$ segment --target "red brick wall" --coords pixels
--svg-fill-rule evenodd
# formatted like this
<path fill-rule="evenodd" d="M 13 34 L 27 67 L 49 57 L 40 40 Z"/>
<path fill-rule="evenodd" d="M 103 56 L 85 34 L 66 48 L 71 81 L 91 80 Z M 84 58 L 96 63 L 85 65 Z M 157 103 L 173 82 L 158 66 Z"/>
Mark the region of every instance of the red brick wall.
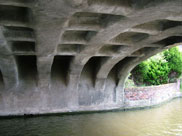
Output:
<path fill-rule="evenodd" d="M 175 83 L 172 83 L 163 85 L 155 86 L 142 87 L 132 88 L 126 88 L 125 91 L 125 99 L 131 101 L 143 100 L 160 99 L 164 99 L 169 97 L 175 93 L 180 91 L 179 85 L 180 86 L 179 82 Z"/>

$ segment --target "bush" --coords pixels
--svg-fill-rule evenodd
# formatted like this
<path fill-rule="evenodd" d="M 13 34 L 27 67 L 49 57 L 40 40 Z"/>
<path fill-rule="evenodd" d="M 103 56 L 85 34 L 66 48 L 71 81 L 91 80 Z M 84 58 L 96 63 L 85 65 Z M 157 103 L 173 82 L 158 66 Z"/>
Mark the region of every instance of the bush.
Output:
<path fill-rule="evenodd" d="M 169 68 L 167 62 L 164 62 L 160 60 L 158 61 L 149 60 L 151 61 L 145 61 L 141 63 L 133 69 L 131 73 L 132 73 L 132 76 L 136 85 L 140 86 L 143 85 L 156 85 L 163 84 L 167 83 L 169 79 L 168 80 Z"/>
<path fill-rule="evenodd" d="M 182 73 L 182 54 L 177 47 L 175 47 L 170 49 L 169 49 L 165 51 L 164 50 L 164 55 L 165 59 L 168 63 L 169 69 L 170 67 L 169 79 L 170 77 L 170 82 L 172 82 L 176 81 L 176 79 L 180 77 Z"/>
<path fill-rule="evenodd" d="M 140 86 L 143 85 L 158 85 L 176 81 L 176 79 L 180 77 L 182 73 L 182 54 L 177 47 L 176 47 L 169 49 L 161 53 L 161 55 L 160 59 L 150 59 L 141 63 L 134 68 L 131 73 L 132 75 L 133 81 L 134 79 L 135 84 Z"/>
<path fill-rule="evenodd" d="M 138 65 L 131 71 L 131 75 L 135 84 L 139 86 L 142 86 L 144 83 L 145 85 L 144 80 L 147 74 L 148 70 L 148 62 L 146 61 L 144 61 Z"/>
<path fill-rule="evenodd" d="M 170 70 L 168 66 L 167 62 L 164 62 L 160 60 L 158 61 L 153 61 L 153 60 L 149 62 L 148 70 L 145 76 L 144 77 L 144 82 L 148 85 L 158 85 L 168 83 L 168 75 Z"/>

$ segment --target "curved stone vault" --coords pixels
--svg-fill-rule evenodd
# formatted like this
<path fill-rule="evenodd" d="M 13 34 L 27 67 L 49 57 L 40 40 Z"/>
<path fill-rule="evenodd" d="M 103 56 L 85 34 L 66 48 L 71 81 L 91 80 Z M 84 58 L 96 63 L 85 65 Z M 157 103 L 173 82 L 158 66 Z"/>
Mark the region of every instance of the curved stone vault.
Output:
<path fill-rule="evenodd" d="M 0 0 L 0 115 L 12 115 L 35 114 L 92 110 L 102 110 L 120 108 L 124 106 L 124 82 L 130 71 L 140 62 L 165 49 L 178 45 L 182 42 L 182 0 L 24 0 Z"/>

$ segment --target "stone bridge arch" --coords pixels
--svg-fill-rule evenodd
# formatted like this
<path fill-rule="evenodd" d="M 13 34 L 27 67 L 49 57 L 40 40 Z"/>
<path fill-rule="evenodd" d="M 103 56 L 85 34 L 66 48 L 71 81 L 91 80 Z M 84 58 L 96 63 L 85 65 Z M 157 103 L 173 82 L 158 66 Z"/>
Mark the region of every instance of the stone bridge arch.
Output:
<path fill-rule="evenodd" d="M 172 46 L 177 45 L 182 42 L 182 0 L 144 0 L 121 0 L 117 1 L 113 0 L 52 0 L 27 0 L 26 2 L 21 0 L 0 0 L 0 72 L 2 77 L 0 81 L 5 87 L 0 90 L 0 115 L 14 114 L 37 114 L 57 112 L 79 111 L 88 110 L 103 110 L 122 107 L 123 101 L 123 94 L 124 82 L 128 74 L 132 68 L 142 61 L 159 52 Z"/>

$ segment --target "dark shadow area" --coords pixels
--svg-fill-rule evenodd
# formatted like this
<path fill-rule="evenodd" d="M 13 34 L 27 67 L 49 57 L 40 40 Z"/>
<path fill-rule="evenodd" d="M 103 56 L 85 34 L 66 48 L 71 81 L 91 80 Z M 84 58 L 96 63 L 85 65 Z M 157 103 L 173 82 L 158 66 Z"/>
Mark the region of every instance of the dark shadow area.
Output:
<path fill-rule="evenodd" d="M 93 57 L 89 59 L 89 60 L 85 65 L 82 71 L 81 76 L 82 79 L 87 80 L 94 86 L 95 86 L 96 77 L 97 73 L 99 70 L 101 66 L 109 57 Z"/>
<path fill-rule="evenodd" d="M 157 20 L 149 22 L 135 26 L 134 28 L 147 30 L 151 30 L 162 31 L 175 27 L 182 25 L 182 22 L 180 21 L 174 21 L 163 19 L 165 20 Z"/>
<path fill-rule="evenodd" d="M 108 55 L 119 54 L 123 52 L 127 49 L 128 49 L 128 46 L 122 45 L 106 45 L 104 46 L 98 51 L 102 54 Z"/>
<path fill-rule="evenodd" d="M 7 26 L 5 27 L 4 28 L 4 34 L 8 41 L 30 41 L 34 42 L 35 41 L 35 37 L 34 30 L 30 28 L 24 27 L 17 27 L 11 26 Z"/>
<path fill-rule="evenodd" d="M 83 50 L 86 45 L 78 44 L 61 44 L 59 45 L 58 46 L 58 52 L 57 50 L 58 53 L 67 54 L 75 54 L 79 53 Z"/>
<path fill-rule="evenodd" d="M 78 43 L 83 44 L 87 41 L 88 41 L 95 35 L 96 35 L 97 32 L 95 31 L 83 31 L 69 30 L 70 31 L 65 31 L 63 35 L 63 41 L 67 43 Z"/>
<path fill-rule="evenodd" d="M 0 89 L 4 88 L 4 84 L 3 77 L 1 70 L 0 71 Z"/>
<path fill-rule="evenodd" d="M 131 32 L 126 32 L 122 33 L 117 36 L 113 39 L 110 41 L 118 43 L 131 44 L 135 44 L 133 43 L 141 41 L 145 39 L 149 36 L 149 35 L 145 33 Z"/>
<path fill-rule="evenodd" d="M 154 44 L 158 44 L 161 45 L 166 46 L 178 43 L 182 42 L 182 36 L 172 36 L 167 38 L 166 38 L 160 41 L 154 43 Z"/>
<path fill-rule="evenodd" d="M 11 45 L 12 52 L 26 52 L 24 53 L 28 52 L 27 53 L 31 52 L 35 52 L 35 42 L 31 42 L 19 41 L 13 41 L 15 42 L 10 42 L 10 47 Z"/>
<path fill-rule="evenodd" d="M 17 64 L 18 64 L 18 68 L 20 80 L 31 81 L 36 82 L 37 80 L 37 69 L 36 60 L 36 56 L 16 56 Z"/>
<path fill-rule="evenodd" d="M 31 13 L 30 9 L 25 7 L 21 7 L 6 5 L 0 5 L 0 20 L 3 21 L 12 21 L 24 23 L 28 23 L 30 20 Z"/>
<path fill-rule="evenodd" d="M 51 71 L 51 77 L 54 81 L 55 80 L 59 81 L 66 85 L 68 84 L 68 74 L 70 66 L 70 63 L 73 58 L 73 56 L 55 56 L 54 59 Z"/>
<path fill-rule="evenodd" d="M 115 6 L 130 7 L 131 5 L 131 0 L 113 0 L 115 1 L 111 0 L 88 0 L 88 4 L 91 5 L 102 5 Z"/>

